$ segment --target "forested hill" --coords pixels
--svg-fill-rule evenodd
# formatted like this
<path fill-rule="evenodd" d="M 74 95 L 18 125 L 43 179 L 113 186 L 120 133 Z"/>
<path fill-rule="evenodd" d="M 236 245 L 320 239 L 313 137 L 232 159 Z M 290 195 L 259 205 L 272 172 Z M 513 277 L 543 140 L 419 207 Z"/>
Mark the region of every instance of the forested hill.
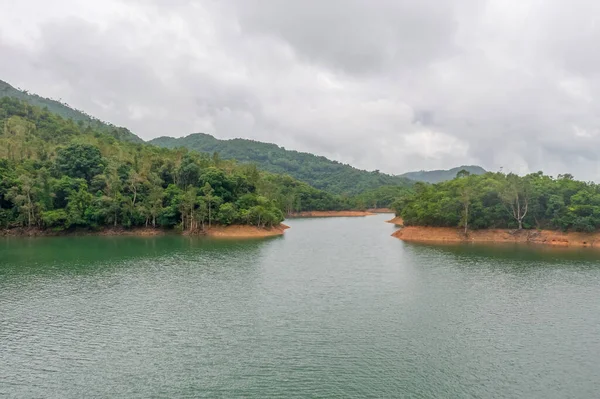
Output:
<path fill-rule="evenodd" d="M 472 175 L 481 175 L 487 172 L 486 170 L 479 166 L 469 165 L 471 166 L 462 166 L 446 170 L 418 171 L 402 174 L 401 176 L 412 180 L 430 183 L 438 183 L 454 179 L 461 170 L 465 170 Z"/>
<path fill-rule="evenodd" d="M 369 172 L 317 155 L 285 149 L 274 144 L 244 139 L 219 140 L 210 135 L 199 133 L 180 138 L 164 137 L 157 138 L 148 142 L 160 147 L 171 148 L 186 147 L 200 152 L 211 153 L 218 152 L 220 157 L 224 159 L 234 159 L 240 162 L 249 163 L 254 163 L 261 169 L 275 173 L 288 174 L 317 188 L 336 194 L 354 195 L 385 186 L 407 186 L 412 183 L 409 179 L 402 177 L 385 174 L 378 171 Z"/>
<path fill-rule="evenodd" d="M 0 99 L 0 229 L 20 228 L 64 230 L 77 228 L 100 229 L 109 227 L 125 228 L 148 225 L 183 230 L 201 230 L 208 224 L 247 224 L 263 226 L 278 224 L 286 213 L 300 211 L 353 209 L 383 200 L 388 203 L 400 193 L 396 190 L 374 191 L 375 197 L 347 198 L 322 191 L 291 177 L 259 171 L 255 165 L 242 165 L 210 155 L 183 149 L 166 149 L 144 143 L 134 143 L 118 140 L 103 131 L 84 126 L 43 109 L 12 98 L 4 97 Z"/>
<path fill-rule="evenodd" d="M 116 126 L 102 121 L 89 115 L 84 112 L 80 111 L 58 101 L 43 97 L 21 90 L 15 88 L 4 81 L 0 80 L 0 98 L 5 97 L 11 97 L 41 108 L 46 108 L 50 112 L 58 115 L 65 119 L 71 119 L 76 122 L 81 127 L 89 127 L 95 131 L 110 135 L 120 140 L 141 143 L 143 140 L 125 128 Z"/>

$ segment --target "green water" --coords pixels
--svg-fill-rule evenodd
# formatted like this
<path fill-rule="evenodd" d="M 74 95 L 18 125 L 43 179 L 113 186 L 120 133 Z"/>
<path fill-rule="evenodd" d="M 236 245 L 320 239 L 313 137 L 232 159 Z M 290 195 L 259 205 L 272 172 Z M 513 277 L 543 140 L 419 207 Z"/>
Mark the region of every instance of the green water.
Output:
<path fill-rule="evenodd" d="M 107 237 L 0 239 L 0 398 L 132 398 L 225 397 L 264 398 L 295 397 L 333 398 L 366 397 L 397 398 L 595 398 L 600 388 L 600 253 L 591 251 L 561 251 L 528 247 L 434 246 L 407 244 L 389 236 L 394 228 L 382 217 L 292 220 L 285 237 L 254 241 L 214 241 L 173 236 L 153 238 Z"/>

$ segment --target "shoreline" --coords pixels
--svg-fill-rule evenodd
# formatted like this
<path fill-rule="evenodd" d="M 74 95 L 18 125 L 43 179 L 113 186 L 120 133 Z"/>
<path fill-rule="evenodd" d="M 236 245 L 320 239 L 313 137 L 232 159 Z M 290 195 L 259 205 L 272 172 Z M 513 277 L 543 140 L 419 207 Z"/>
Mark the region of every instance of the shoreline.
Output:
<path fill-rule="evenodd" d="M 88 236 L 116 236 L 152 237 L 168 235 L 195 236 L 200 237 L 223 238 L 256 238 L 278 236 L 283 235 L 288 226 L 282 224 L 269 228 L 260 228 L 256 226 L 244 225 L 214 226 L 204 231 L 182 232 L 175 230 L 168 230 L 160 228 L 146 227 L 138 227 L 130 229 L 126 229 L 121 227 L 115 228 L 106 228 L 95 231 L 96 230 L 77 229 L 65 231 L 46 230 L 37 228 L 17 228 L 0 230 L 0 237 L 65 237 Z"/>
<path fill-rule="evenodd" d="M 197 234 L 193 233 L 190 235 L 196 235 L 205 236 L 213 238 L 258 238 L 278 236 L 284 235 L 285 230 L 291 228 L 283 223 L 276 226 L 262 228 L 256 226 L 244 225 L 214 226 L 202 233 Z"/>
<path fill-rule="evenodd" d="M 384 213 L 395 213 L 395 211 L 389 208 L 370 208 L 366 210 L 367 212 L 383 214 Z"/>
<path fill-rule="evenodd" d="M 392 234 L 392 236 L 401 240 L 409 242 L 454 243 L 521 243 L 568 247 L 589 247 L 600 248 L 600 232 L 592 233 L 564 232 L 549 230 L 521 230 L 523 231 L 503 229 L 472 230 L 465 235 L 463 229 L 439 227 L 408 226 L 400 229 Z"/>
<path fill-rule="evenodd" d="M 403 226 L 403 220 L 401 217 L 397 216 L 395 216 L 395 217 L 391 219 L 386 221 L 386 223 L 389 223 L 394 224 L 398 226 Z"/>
<path fill-rule="evenodd" d="M 377 214 L 369 211 L 305 211 L 303 212 L 295 212 L 286 216 L 289 218 L 293 218 L 330 217 L 358 217 L 371 216 Z"/>

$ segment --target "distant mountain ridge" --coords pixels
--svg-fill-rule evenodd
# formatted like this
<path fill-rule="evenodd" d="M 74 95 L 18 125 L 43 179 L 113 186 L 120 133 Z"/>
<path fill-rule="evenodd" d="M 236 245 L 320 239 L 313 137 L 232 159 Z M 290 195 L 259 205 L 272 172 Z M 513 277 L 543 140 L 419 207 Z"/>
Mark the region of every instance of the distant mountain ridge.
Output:
<path fill-rule="evenodd" d="M 474 175 L 479 175 L 484 174 L 488 171 L 479 166 L 473 165 L 464 165 L 447 170 L 417 171 L 405 173 L 400 176 L 416 181 L 431 183 L 438 183 L 454 179 L 460 170 L 465 170 Z"/>
<path fill-rule="evenodd" d="M 360 170 L 349 165 L 320 156 L 309 153 L 288 150 L 275 144 L 239 138 L 224 140 L 218 139 L 211 135 L 203 133 L 195 133 L 182 138 L 160 137 L 149 141 L 148 143 L 167 148 L 185 147 L 189 149 L 207 153 L 217 153 L 224 159 L 234 159 L 240 162 L 249 163 L 255 163 L 261 169 L 280 174 L 288 174 L 295 178 L 306 182 L 317 188 L 336 194 L 345 194 L 352 195 L 386 186 L 410 186 L 416 181 L 435 183 L 455 178 L 458 171 L 465 169 L 473 174 L 480 174 L 485 173 L 484 169 L 478 166 L 463 166 L 447 170 L 424 171 L 410 172 L 400 175 L 392 175 L 374 171 Z"/>
<path fill-rule="evenodd" d="M 385 186 L 408 186 L 413 183 L 406 178 L 373 171 L 361 170 L 348 165 L 309 153 L 288 150 L 275 144 L 243 139 L 220 140 L 210 135 L 202 133 L 196 133 L 182 138 L 160 137 L 148 142 L 161 147 L 170 148 L 183 147 L 202 152 L 212 153 L 217 152 L 222 159 L 234 159 L 240 162 L 255 163 L 260 168 L 267 171 L 280 174 L 288 174 L 295 178 L 306 182 L 317 188 L 336 194 L 353 195 Z"/>
<path fill-rule="evenodd" d="M 0 79 L 0 97 L 11 97 L 41 108 L 47 108 L 49 112 L 57 114 L 66 119 L 71 119 L 76 122 L 82 123 L 85 126 L 89 126 L 93 129 L 112 136 L 120 140 L 138 143 L 144 142 L 143 140 L 124 127 L 118 127 L 109 123 L 104 122 L 81 111 L 75 109 L 58 101 L 47 98 L 18 89 L 5 82 Z"/>

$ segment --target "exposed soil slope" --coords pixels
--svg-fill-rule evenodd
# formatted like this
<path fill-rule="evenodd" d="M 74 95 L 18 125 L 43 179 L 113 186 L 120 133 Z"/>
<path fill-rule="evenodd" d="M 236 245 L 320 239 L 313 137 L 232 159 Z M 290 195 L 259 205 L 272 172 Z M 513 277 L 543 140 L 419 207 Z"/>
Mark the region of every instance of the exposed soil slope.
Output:
<path fill-rule="evenodd" d="M 366 210 L 369 212 L 374 213 L 394 213 L 394 210 L 393 210 L 389 208 L 371 208 Z"/>
<path fill-rule="evenodd" d="M 306 212 L 297 212 L 287 216 L 291 218 L 314 217 L 355 217 L 370 216 L 376 214 L 368 211 L 308 211 Z"/>
<path fill-rule="evenodd" d="M 396 225 L 401 226 L 403 225 L 403 219 L 400 217 L 397 216 L 391 219 L 386 221 L 387 223 L 391 223 Z"/>
<path fill-rule="evenodd" d="M 585 247 L 600 247 L 600 233 L 579 233 L 573 232 L 565 233 L 557 231 L 543 230 L 524 230 L 520 231 L 499 229 L 481 230 L 471 231 L 465 236 L 463 229 L 428 227 L 411 226 L 400 229 L 391 235 L 404 241 L 427 242 L 471 242 L 494 243 L 529 243 L 562 246 Z"/>
<path fill-rule="evenodd" d="M 0 230 L 0 236 L 16 236 L 27 237 L 50 236 L 86 236 L 90 235 L 103 236 L 157 236 L 167 234 L 179 234 L 175 231 L 149 227 L 147 228 L 135 228 L 131 229 L 117 228 L 109 228 L 95 231 L 85 229 L 62 231 L 57 231 L 49 229 L 28 228 L 16 228 L 5 230 Z M 215 226 L 205 231 L 183 232 L 184 235 L 199 236 L 206 236 L 224 238 L 255 238 L 282 235 L 289 226 L 281 224 L 270 228 L 261 228 L 254 226 L 245 225 Z"/>
<path fill-rule="evenodd" d="M 211 228 L 206 231 L 207 236 L 218 238 L 255 238 L 275 236 L 283 235 L 285 230 L 290 227 L 281 223 L 280 225 L 269 228 L 260 228 L 255 226 L 243 225 L 217 226 Z"/>

